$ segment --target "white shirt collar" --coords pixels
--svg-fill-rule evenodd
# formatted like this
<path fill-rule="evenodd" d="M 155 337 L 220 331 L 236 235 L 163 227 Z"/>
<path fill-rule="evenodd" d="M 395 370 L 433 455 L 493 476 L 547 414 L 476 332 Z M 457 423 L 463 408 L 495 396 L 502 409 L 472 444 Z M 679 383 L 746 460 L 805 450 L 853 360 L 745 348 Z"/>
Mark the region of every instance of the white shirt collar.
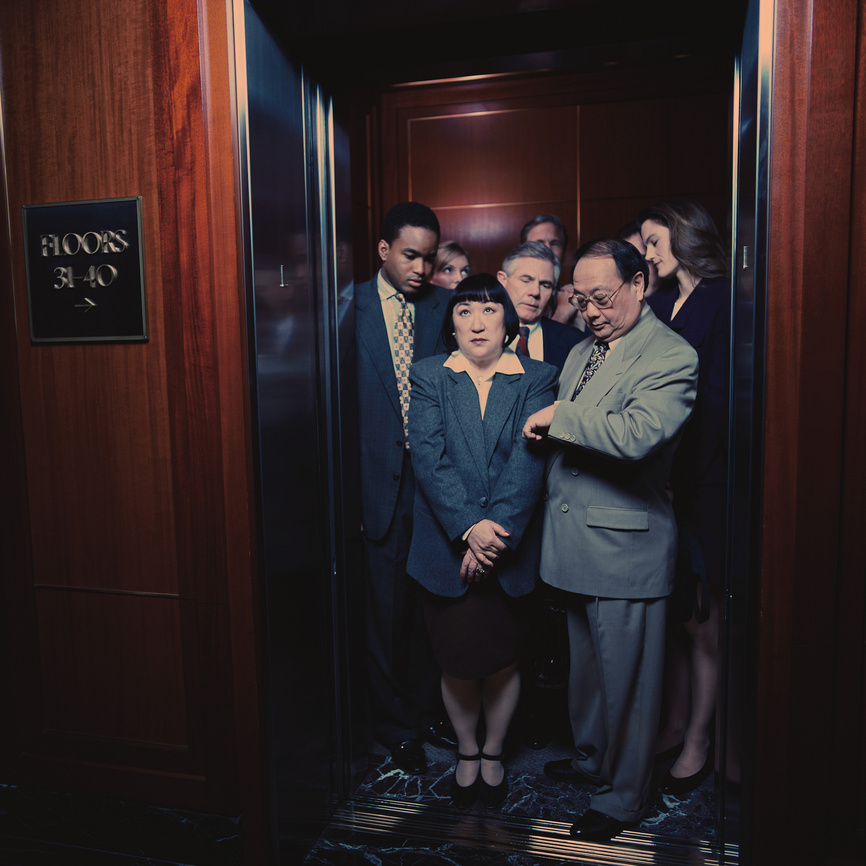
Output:
<path fill-rule="evenodd" d="M 506 375 L 523 374 L 525 370 L 519 358 L 511 348 L 506 347 L 495 366 L 490 372 L 488 378 L 492 378 L 495 373 L 501 373 Z M 471 372 L 469 360 L 457 349 L 448 358 L 443 365 L 455 372 Z"/>

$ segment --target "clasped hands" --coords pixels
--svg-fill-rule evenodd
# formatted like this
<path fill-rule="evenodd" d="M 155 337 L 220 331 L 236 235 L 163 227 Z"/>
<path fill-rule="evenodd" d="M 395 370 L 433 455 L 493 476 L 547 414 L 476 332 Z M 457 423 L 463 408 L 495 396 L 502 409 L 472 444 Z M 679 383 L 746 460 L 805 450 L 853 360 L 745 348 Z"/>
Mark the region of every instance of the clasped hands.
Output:
<path fill-rule="evenodd" d="M 489 569 L 493 567 L 497 559 L 508 547 L 502 539 L 510 537 L 510 532 L 494 521 L 487 519 L 482 519 L 472 528 L 466 540 L 468 544 L 461 566 L 460 577 L 470 582 L 476 582 L 482 580 Z"/>

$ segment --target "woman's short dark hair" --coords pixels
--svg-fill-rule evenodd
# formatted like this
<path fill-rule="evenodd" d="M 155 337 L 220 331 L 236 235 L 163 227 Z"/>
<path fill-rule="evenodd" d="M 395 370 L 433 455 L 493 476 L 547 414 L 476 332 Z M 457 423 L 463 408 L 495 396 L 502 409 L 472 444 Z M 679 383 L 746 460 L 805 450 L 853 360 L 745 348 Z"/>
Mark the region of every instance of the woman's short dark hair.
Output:
<path fill-rule="evenodd" d="M 464 278 L 452 293 L 446 311 L 442 331 L 442 338 L 448 350 L 453 352 L 458 348 L 453 325 L 453 313 L 456 306 L 461 303 L 486 301 L 502 305 L 504 312 L 506 335 L 505 346 L 518 335 L 520 324 L 519 317 L 506 290 L 493 275 L 486 273 L 478 273 Z"/>
<path fill-rule="evenodd" d="M 641 210 L 638 216 L 638 223 L 642 225 L 648 219 L 669 229 L 672 254 L 691 275 L 699 279 L 709 279 L 726 276 L 726 258 L 718 230 L 712 218 L 703 206 L 693 200 L 682 199 L 660 202 Z"/>

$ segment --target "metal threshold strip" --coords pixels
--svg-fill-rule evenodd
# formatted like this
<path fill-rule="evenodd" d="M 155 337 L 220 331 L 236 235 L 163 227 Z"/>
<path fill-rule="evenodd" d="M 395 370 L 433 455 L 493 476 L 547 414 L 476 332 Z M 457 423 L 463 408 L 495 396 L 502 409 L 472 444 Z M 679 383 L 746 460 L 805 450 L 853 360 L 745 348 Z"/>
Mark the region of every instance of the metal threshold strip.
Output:
<path fill-rule="evenodd" d="M 570 823 L 496 814 L 457 813 L 449 807 L 372 796 L 355 796 L 339 807 L 329 824 L 328 835 L 336 831 L 350 831 L 356 843 L 363 836 L 387 836 L 407 842 L 440 846 L 444 844 L 509 853 L 520 853 L 559 861 L 608 866 L 638 866 L 643 863 L 659 866 L 735 866 L 739 863 L 738 846 L 728 844 L 723 852 L 718 845 L 700 840 L 681 840 L 638 831 L 625 831 L 608 843 L 579 842 L 569 836 Z"/>

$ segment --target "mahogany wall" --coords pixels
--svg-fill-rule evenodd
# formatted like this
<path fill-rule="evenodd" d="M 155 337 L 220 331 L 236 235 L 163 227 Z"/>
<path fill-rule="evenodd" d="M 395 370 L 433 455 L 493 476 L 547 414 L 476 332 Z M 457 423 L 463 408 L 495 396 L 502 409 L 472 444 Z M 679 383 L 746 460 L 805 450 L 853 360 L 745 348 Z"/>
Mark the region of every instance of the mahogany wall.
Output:
<path fill-rule="evenodd" d="M 776 6 L 773 89 L 764 494 L 754 799 L 754 863 L 860 863 L 866 822 L 866 630 L 866 554 L 864 548 L 866 415 L 863 406 L 866 275 L 866 152 L 862 133 L 866 126 L 866 24 L 863 0 L 797 0 Z"/>
<path fill-rule="evenodd" d="M 3 121 L 11 245 L 0 248 L 6 278 L 0 291 L 2 416 L 5 519 L 1 527 L 4 667 L 0 781 L 93 791 L 233 814 L 246 811 L 245 839 L 253 840 L 264 819 L 256 634 L 257 610 L 250 488 L 243 298 L 239 279 L 229 23 L 226 3 L 209 0 L 134 0 L 123 4 L 94 0 L 52 3 L 6 2 L 0 37 Z M 32 345 L 29 331 L 21 216 L 23 204 L 141 195 L 149 341 L 143 344 Z"/>
<path fill-rule="evenodd" d="M 542 211 L 561 216 L 570 235 L 566 264 L 582 239 L 614 234 L 645 205 L 665 196 L 692 196 L 706 205 L 725 232 L 730 195 L 729 106 L 733 67 L 726 64 L 683 63 L 646 69 L 565 75 L 526 75 L 474 82 L 401 87 L 383 95 L 380 102 L 379 142 L 371 201 L 376 229 L 382 213 L 399 200 L 415 199 L 431 206 L 440 218 L 443 239 L 457 239 L 471 252 L 473 271 L 497 271 L 505 254 L 518 242 L 521 225 Z"/>

